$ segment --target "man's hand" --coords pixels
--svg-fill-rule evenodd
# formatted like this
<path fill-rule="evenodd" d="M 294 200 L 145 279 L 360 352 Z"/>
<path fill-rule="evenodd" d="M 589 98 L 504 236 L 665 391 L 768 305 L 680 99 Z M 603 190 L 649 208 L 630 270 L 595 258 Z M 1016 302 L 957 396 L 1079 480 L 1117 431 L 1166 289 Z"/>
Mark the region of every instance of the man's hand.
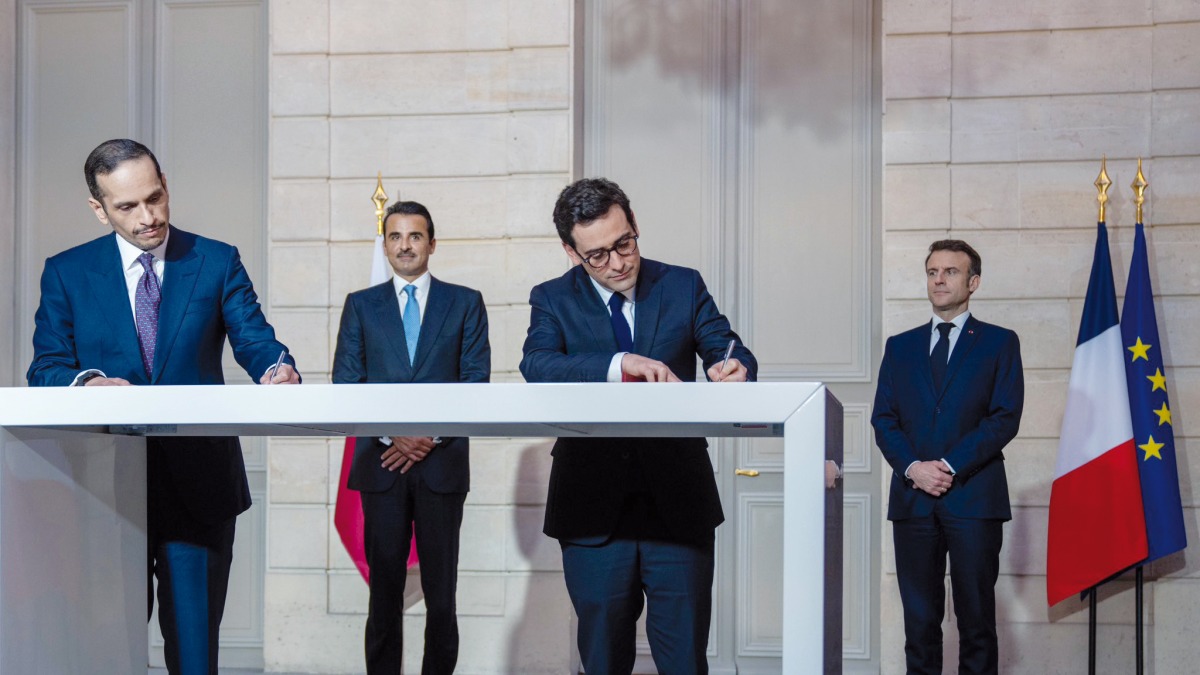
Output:
<path fill-rule="evenodd" d="M 825 483 L 827 489 L 832 489 L 836 487 L 836 482 L 842 475 L 842 469 L 834 460 L 826 460 L 825 465 Z"/>
<path fill-rule="evenodd" d="M 945 494 L 952 485 L 953 475 L 944 463 L 939 460 L 917 462 L 912 465 L 908 472 L 908 478 L 914 482 L 914 486 L 935 497 L 939 497 Z"/>
<path fill-rule="evenodd" d="M 260 384 L 300 384 L 300 377 L 293 367 L 287 363 L 282 363 L 278 369 L 272 369 L 265 373 L 260 379 Z"/>
<path fill-rule="evenodd" d="M 416 463 L 423 460 L 436 445 L 432 437 L 390 437 L 392 444 L 382 453 L 382 466 L 389 471 L 396 471 L 398 468 L 403 475 Z"/>
<path fill-rule="evenodd" d="M 627 353 L 622 357 L 621 366 L 622 372 L 630 377 L 641 378 L 648 382 L 680 382 L 679 378 L 662 362 L 632 353 Z"/>
<path fill-rule="evenodd" d="M 745 382 L 747 379 L 748 371 L 744 365 L 739 362 L 736 358 L 731 358 L 725 362 L 723 370 L 720 361 L 707 370 L 707 377 L 713 382 Z"/>
<path fill-rule="evenodd" d="M 131 386 L 130 382 L 122 378 L 93 377 L 84 382 L 83 386 Z"/>

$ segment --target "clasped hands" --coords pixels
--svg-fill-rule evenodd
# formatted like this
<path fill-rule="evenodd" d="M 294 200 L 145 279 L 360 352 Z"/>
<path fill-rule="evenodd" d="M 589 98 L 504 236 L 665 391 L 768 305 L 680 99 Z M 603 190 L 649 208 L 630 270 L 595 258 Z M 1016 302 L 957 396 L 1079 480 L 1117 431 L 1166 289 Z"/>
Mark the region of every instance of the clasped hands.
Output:
<path fill-rule="evenodd" d="M 913 481 L 914 487 L 936 497 L 944 495 L 952 486 L 953 475 L 943 461 L 937 460 L 915 462 L 908 470 L 908 478 Z"/>
<path fill-rule="evenodd" d="M 659 361 L 631 353 L 627 353 L 622 357 L 621 366 L 622 372 L 630 377 L 643 379 L 647 382 L 680 382 L 667 365 Z M 714 382 L 744 382 L 747 378 L 747 368 L 733 357 L 723 364 L 718 363 L 709 368 L 707 372 L 708 378 Z"/>
<path fill-rule="evenodd" d="M 432 437 L 389 437 L 391 443 L 383 453 L 381 457 L 383 467 L 391 472 L 399 469 L 400 473 L 405 473 L 416 463 L 422 461 L 437 444 Z"/>

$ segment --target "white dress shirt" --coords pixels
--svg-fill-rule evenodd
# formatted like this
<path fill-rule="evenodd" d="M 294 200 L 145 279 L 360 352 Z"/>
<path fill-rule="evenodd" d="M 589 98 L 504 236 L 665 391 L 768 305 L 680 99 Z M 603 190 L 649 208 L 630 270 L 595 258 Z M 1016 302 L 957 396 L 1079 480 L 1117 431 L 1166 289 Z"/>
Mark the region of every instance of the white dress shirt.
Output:
<path fill-rule="evenodd" d="M 949 349 L 947 355 L 947 361 L 948 361 L 966 322 L 970 316 L 969 310 L 961 313 L 950 321 L 954 326 L 949 333 Z M 931 333 L 929 351 L 931 355 L 940 335 L 937 326 L 945 321 L 934 315 L 932 320 L 930 329 Z"/>
<path fill-rule="evenodd" d="M 417 301 L 422 323 L 427 304 L 431 282 L 431 273 L 427 271 L 413 281 L 409 282 L 398 276 L 392 276 L 393 285 L 398 296 L 399 310 L 402 318 L 408 302 L 408 295 L 403 289 L 410 284 L 416 287 L 414 294 L 415 300 Z"/>
<path fill-rule="evenodd" d="M 634 334 L 635 301 L 633 299 L 636 293 L 636 286 L 623 294 L 624 300 L 622 311 L 630 327 L 631 339 Z M 621 364 L 623 357 L 627 352 L 617 352 L 610 363 L 607 375 L 607 382 L 623 382 Z M 600 295 L 602 301 L 611 317 L 611 310 L 608 303 L 614 292 L 600 284 L 593 278 L 589 276 L 589 280 Z"/>

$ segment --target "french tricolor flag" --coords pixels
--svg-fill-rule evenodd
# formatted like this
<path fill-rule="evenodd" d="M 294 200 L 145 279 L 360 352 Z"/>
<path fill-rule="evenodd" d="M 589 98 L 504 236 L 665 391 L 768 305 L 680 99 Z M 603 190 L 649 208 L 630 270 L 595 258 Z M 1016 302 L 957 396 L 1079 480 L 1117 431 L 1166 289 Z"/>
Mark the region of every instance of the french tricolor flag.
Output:
<path fill-rule="evenodd" d="M 1047 595 L 1050 606 L 1096 585 L 1147 558 L 1147 536 L 1125 375 L 1124 355 L 1105 223 L 1099 222 L 1094 258 L 1071 372 L 1050 501 L 1047 572 Z"/>

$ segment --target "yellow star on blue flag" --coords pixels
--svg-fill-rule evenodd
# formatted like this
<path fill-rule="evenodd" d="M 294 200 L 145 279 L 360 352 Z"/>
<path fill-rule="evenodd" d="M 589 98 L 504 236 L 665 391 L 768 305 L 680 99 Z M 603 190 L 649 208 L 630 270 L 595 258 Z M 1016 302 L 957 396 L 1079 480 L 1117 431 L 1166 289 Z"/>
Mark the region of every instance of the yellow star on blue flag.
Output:
<path fill-rule="evenodd" d="M 1146 444 L 1138 445 L 1139 449 L 1142 449 L 1145 453 L 1144 461 L 1154 457 L 1158 459 L 1163 459 L 1160 452 L 1164 445 L 1163 443 L 1156 443 L 1152 434 Z"/>
<path fill-rule="evenodd" d="M 1161 369 L 1156 369 L 1155 375 L 1145 377 L 1153 384 L 1151 392 L 1161 390 L 1165 392 L 1166 390 L 1165 383 L 1166 385 L 1166 377 L 1162 374 Z"/>
<path fill-rule="evenodd" d="M 1148 351 L 1153 345 L 1143 343 L 1140 336 L 1138 336 L 1135 344 L 1126 349 L 1132 352 L 1131 360 L 1136 362 L 1139 358 L 1148 361 Z"/>
<path fill-rule="evenodd" d="M 1171 413 L 1167 406 L 1167 403 L 1164 401 L 1161 408 L 1153 411 L 1158 417 L 1158 423 L 1160 426 L 1164 424 L 1171 425 Z"/>

